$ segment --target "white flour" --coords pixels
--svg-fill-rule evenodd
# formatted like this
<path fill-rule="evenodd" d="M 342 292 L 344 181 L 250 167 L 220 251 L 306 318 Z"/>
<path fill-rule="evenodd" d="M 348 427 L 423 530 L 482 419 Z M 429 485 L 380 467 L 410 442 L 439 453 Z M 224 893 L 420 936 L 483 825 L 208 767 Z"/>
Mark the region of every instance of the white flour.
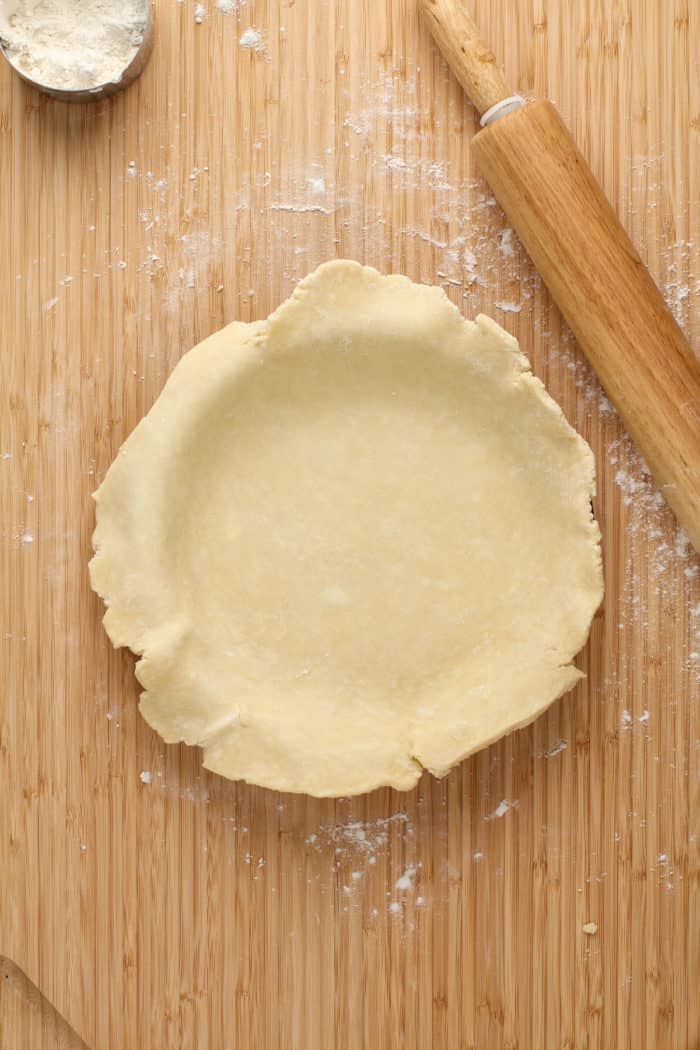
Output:
<path fill-rule="evenodd" d="M 325 851 L 332 845 L 336 859 L 344 859 L 351 856 L 364 855 L 369 858 L 369 864 L 375 863 L 377 856 L 388 852 L 392 832 L 403 840 L 413 837 L 415 830 L 413 824 L 406 813 L 398 812 L 387 817 L 365 822 L 361 821 L 322 826 L 317 832 L 307 836 L 306 847 L 315 851 Z"/>
<path fill-rule="evenodd" d="M 242 34 L 239 40 L 239 45 L 241 48 L 258 51 L 264 50 L 264 41 L 261 32 L 252 27 L 248 27 Z"/>
<path fill-rule="evenodd" d="M 519 808 L 519 800 L 509 800 L 504 798 L 492 812 L 487 815 L 484 819 L 488 821 L 504 817 L 508 811 Z"/>
<path fill-rule="evenodd" d="M 147 23 L 149 0 L 92 0 L 88 5 L 76 0 L 0 0 L 0 33 L 7 55 L 20 71 L 45 86 L 64 89 L 89 89 L 118 80 L 135 55 L 142 42 Z"/>

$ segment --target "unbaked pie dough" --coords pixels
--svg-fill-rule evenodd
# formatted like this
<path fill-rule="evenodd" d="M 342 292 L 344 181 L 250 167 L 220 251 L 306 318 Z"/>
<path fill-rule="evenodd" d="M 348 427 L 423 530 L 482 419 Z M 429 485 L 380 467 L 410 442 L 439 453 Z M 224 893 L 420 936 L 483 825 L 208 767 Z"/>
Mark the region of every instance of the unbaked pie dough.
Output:
<path fill-rule="evenodd" d="M 349 795 L 385 785 L 408 790 L 426 768 L 440 777 L 461 759 L 534 718 L 582 676 L 571 660 L 584 644 L 603 590 L 598 528 L 590 512 L 595 473 L 592 453 L 530 370 L 514 339 L 487 317 L 465 322 L 443 292 L 343 260 L 323 265 L 265 322 L 231 324 L 193 349 L 178 364 L 158 401 L 122 447 L 98 492 L 91 583 L 106 603 L 105 627 L 113 643 L 137 652 L 142 714 L 166 741 L 201 745 L 206 768 L 230 778 L 321 796 Z"/>

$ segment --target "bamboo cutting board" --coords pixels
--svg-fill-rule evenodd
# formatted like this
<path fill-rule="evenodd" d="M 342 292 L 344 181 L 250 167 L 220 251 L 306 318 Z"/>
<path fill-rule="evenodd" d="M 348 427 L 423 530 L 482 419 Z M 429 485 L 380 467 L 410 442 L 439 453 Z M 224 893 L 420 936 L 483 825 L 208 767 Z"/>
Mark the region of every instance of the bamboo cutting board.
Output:
<path fill-rule="evenodd" d="M 73 109 L 35 94 L 3 68 L 0 83 L 2 402 L 0 421 L 1 568 L 0 831 L 0 1048 L 313 1050 L 602 1047 L 673 1050 L 700 1045 L 700 563 L 688 546 L 469 157 L 475 117 L 418 19 L 413 0 L 205 1 L 197 23 L 193 0 L 158 0 L 156 52 L 138 85 L 111 101 Z M 346 256 L 442 286 L 468 317 L 485 310 L 519 338 L 537 373 L 596 451 L 599 475 L 596 509 L 604 535 L 606 599 L 580 661 L 588 679 L 534 724 L 464 763 L 441 783 L 426 775 L 416 791 L 321 802 L 227 782 L 202 771 L 197 751 L 164 745 L 138 717 L 132 656 L 110 650 L 86 576 L 94 514 L 90 498 L 122 441 L 152 403 L 182 352 L 229 320 L 264 318 L 318 262 Z M 554 98 L 697 350 L 700 341 L 700 2 L 686 0 L 474 0 L 473 11 L 519 91 Z"/>

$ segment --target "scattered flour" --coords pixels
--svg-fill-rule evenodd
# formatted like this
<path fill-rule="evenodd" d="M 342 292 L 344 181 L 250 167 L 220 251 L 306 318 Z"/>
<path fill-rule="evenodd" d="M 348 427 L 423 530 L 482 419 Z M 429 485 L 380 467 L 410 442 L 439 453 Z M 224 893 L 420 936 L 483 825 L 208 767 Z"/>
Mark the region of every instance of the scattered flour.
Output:
<path fill-rule="evenodd" d="M 505 258 L 513 258 L 516 254 L 514 243 L 515 236 L 514 232 L 511 228 L 507 227 L 502 230 L 499 248 L 501 255 Z"/>
<path fill-rule="evenodd" d="M 691 285 L 695 280 L 695 275 L 688 271 L 691 254 L 696 247 L 695 242 L 687 240 L 678 240 L 663 247 L 661 251 L 661 256 L 664 266 L 664 272 L 661 278 L 661 289 L 673 315 L 682 328 L 687 323 L 689 303 L 691 295 Z"/>
<path fill-rule="evenodd" d="M 270 205 L 270 211 L 292 212 L 300 214 L 317 213 L 325 215 L 332 215 L 335 211 L 335 207 L 325 207 L 319 204 L 307 204 L 301 203 L 297 204 L 289 203 L 277 202 Z"/>
<path fill-rule="evenodd" d="M 416 873 L 416 867 L 407 867 L 402 876 L 396 881 L 395 886 L 396 890 L 401 891 L 410 891 L 413 887 L 413 883 Z"/>
<path fill-rule="evenodd" d="M 621 493 L 622 504 L 627 508 L 627 529 L 630 540 L 630 563 L 625 578 L 625 592 L 630 604 L 630 615 L 637 622 L 646 612 L 633 592 L 635 588 L 635 577 L 631 562 L 634 556 L 635 540 L 639 536 L 648 546 L 648 572 L 650 591 L 663 598 L 677 593 L 676 575 L 680 569 L 684 577 L 691 580 L 699 573 L 699 562 L 686 534 L 676 522 L 662 495 L 655 486 L 646 463 L 636 450 L 627 434 L 623 434 L 607 445 L 607 462 L 614 471 L 614 481 Z"/>
<path fill-rule="evenodd" d="M 200 283 L 208 284 L 211 266 L 222 258 L 224 247 L 222 238 L 213 237 L 206 229 L 185 234 L 180 237 L 181 250 L 180 255 L 181 264 L 177 272 L 177 282 L 170 285 L 166 293 L 164 303 L 166 310 L 174 310 L 183 300 L 187 290 L 199 291 Z M 160 268 L 160 257 L 156 255 L 156 268 Z"/>
<path fill-rule="evenodd" d="M 307 837 L 306 842 L 307 847 L 317 851 L 325 850 L 329 844 L 333 845 L 336 858 L 360 854 L 371 860 L 388 848 L 392 829 L 396 829 L 403 837 L 413 837 L 415 829 L 407 814 L 400 812 L 387 817 L 365 822 L 356 821 L 343 824 L 322 826 L 319 831 Z"/>
<path fill-rule="evenodd" d="M 376 132 L 387 126 L 391 128 L 393 141 L 415 142 L 419 141 L 421 118 L 428 118 L 429 110 L 427 105 L 419 105 L 416 79 L 387 72 L 378 83 L 369 83 L 365 90 L 361 109 L 357 112 L 349 111 L 344 118 L 344 126 L 360 138 L 374 138 Z"/>
<path fill-rule="evenodd" d="M 139 775 L 139 778 L 142 783 L 149 786 L 152 782 L 152 773 L 147 770 L 142 770 Z"/>
<path fill-rule="evenodd" d="M 492 812 L 487 815 L 484 819 L 488 821 L 501 818 L 505 816 L 507 812 L 513 809 L 517 809 L 520 805 L 519 800 L 510 801 L 504 798 Z"/>
<path fill-rule="evenodd" d="M 242 34 L 239 40 L 239 46 L 242 48 L 252 50 L 259 52 L 264 50 L 265 46 L 263 37 L 261 32 L 253 27 L 248 27 Z"/>
<path fill-rule="evenodd" d="M 408 160 L 397 152 L 381 156 L 387 170 L 397 177 L 398 184 L 410 188 L 415 187 L 420 184 L 433 190 L 450 191 L 456 189 L 447 180 L 444 163 L 438 163 L 419 158 Z"/>

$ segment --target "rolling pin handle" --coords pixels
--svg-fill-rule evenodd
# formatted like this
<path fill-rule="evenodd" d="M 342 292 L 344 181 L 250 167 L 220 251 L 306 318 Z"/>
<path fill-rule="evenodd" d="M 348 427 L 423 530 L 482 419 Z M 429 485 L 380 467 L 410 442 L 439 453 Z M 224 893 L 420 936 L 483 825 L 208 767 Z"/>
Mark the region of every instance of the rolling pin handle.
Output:
<path fill-rule="evenodd" d="M 425 19 L 443 54 L 470 99 L 480 113 L 488 112 L 498 104 L 513 97 L 507 85 L 493 53 L 483 40 L 474 22 L 467 12 L 464 0 L 418 0 Z"/>

